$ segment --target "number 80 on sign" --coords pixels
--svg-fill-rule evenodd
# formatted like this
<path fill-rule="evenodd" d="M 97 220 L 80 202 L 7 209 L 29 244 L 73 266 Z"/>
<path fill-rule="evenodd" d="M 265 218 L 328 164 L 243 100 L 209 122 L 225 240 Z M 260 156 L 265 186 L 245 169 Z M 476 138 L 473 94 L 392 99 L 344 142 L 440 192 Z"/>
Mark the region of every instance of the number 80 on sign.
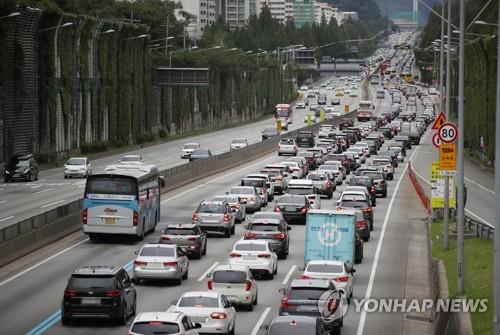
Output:
<path fill-rule="evenodd" d="M 459 133 L 456 125 L 448 122 L 449 123 L 445 123 L 439 128 L 438 132 L 438 136 L 442 143 L 452 143 L 456 142 Z"/>

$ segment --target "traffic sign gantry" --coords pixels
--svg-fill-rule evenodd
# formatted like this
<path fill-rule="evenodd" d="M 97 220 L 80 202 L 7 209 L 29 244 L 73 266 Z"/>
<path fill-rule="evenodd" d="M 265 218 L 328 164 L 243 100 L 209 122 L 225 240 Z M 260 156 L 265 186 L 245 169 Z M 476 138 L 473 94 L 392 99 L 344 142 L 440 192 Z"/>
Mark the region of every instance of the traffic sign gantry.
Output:
<path fill-rule="evenodd" d="M 442 125 L 446 123 L 446 117 L 444 113 L 445 112 L 441 112 L 435 120 L 432 126 L 433 131 L 434 130 L 438 130 Z"/>
<path fill-rule="evenodd" d="M 435 133 L 432 138 L 432 143 L 435 147 L 439 149 L 439 148 L 442 143 L 442 142 L 439 137 L 438 133 Z"/>
<path fill-rule="evenodd" d="M 449 123 L 445 123 L 439 128 L 438 133 L 440 140 L 444 143 L 455 143 L 458 137 L 458 129 L 456 125 L 454 123 L 448 122 Z"/>

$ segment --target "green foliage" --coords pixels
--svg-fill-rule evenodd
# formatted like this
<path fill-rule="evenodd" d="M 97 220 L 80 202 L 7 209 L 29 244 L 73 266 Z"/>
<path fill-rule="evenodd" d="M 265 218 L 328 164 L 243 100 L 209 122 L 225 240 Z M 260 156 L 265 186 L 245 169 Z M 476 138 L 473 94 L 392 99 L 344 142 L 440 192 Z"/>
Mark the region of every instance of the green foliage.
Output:
<path fill-rule="evenodd" d="M 81 146 L 81 150 L 82 154 L 96 153 L 101 152 L 108 150 L 108 143 L 103 141 L 96 141 L 98 142 L 90 143 L 83 143 Z"/>

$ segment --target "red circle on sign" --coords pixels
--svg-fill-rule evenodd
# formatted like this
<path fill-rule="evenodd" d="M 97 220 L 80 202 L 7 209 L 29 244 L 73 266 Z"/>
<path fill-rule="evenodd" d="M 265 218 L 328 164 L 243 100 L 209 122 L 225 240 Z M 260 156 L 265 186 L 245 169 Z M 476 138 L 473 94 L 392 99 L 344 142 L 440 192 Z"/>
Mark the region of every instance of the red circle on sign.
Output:
<path fill-rule="evenodd" d="M 452 123 L 445 123 L 439 128 L 438 133 L 439 139 L 444 143 L 454 143 L 458 137 L 458 129 L 456 125 Z"/>
<path fill-rule="evenodd" d="M 438 133 L 435 133 L 432 138 L 432 144 L 437 148 L 439 148 L 441 144 L 441 141 L 439 137 Z"/>

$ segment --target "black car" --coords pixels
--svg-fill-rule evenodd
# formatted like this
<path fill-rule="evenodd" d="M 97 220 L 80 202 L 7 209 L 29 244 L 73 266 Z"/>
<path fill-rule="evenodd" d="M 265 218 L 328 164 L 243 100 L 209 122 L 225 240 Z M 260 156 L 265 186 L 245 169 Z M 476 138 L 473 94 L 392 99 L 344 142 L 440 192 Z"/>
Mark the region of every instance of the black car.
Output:
<path fill-rule="evenodd" d="M 262 140 L 264 140 L 281 135 L 275 127 L 272 128 L 266 128 L 261 132 Z"/>
<path fill-rule="evenodd" d="M 313 132 L 309 131 L 299 131 L 297 135 L 296 140 L 298 146 L 314 147 L 315 143 L 315 141 Z"/>
<path fill-rule="evenodd" d="M 4 182 L 8 182 L 16 180 L 33 181 L 38 180 L 39 170 L 33 154 L 26 154 L 24 155 L 19 155 L 13 156 L 9 162 L 6 166 L 4 173 Z"/>
<path fill-rule="evenodd" d="M 311 207 L 310 203 L 306 196 L 302 195 L 285 195 L 280 197 L 280 198 L 276 204 L 274 210 L 276 212 L 280 212 L 283 216 L 287 223 L 292 223 L 296 222 L 298 223 L 305 224 L 306 220 L 306 216 L 308 211 Z"/>
<path fill-rule="evenodd" d="M 207 234 L 196 224 L 168 224 L 161 236 L 158 243 L 163 244 L 175 244 L 180 247 L 186 248 L 187 256 L 199 259 L 206 254 L 207 248 Z"/>
<path fill-rule="evenodd" d="M 352 119 L 346 118 L 342 118 L 339 123 L 339 129 L 341 130 L 345 128 L 352 127 L 354 126 L 354 121 Z"/>
<path fill-rule="evenodd" d="M 327 103 L 327 99 L 326 95 L 322 94 L 320 94 L 317 101 L 318 105 L 326 105 Z"/>
<path fill-rule="evenodd" d="M 278 256 L 278 258 L 283 259 L 287 258 L 289 251 L 289 236 L 288 232 L 291 228 L 280 213 L 272 212 L 259 212 L 253 215 L 252 220 L 248 225 L 245 225 L 246 231 L 244 235 L 244 240 L 265 239 L 269 241 L 270 247 Z"/>
<path fill-rule="evenodd" d="M 129 316 L 136 314 L 137 292 L 127 272 L 122 267 L 102 266 L 85 266 L 79 268 L 71 274 L 64 292 L 61 311 L 61 320 L 63 325 L 67 325 L 75 318 L 87 318 L 91 317 L 112 319 L 118 321 L 121 325 L 125 325 Z"/>
<path fill-rule="evenodd" d="M 323 324 L 320 319 L 311 317 L 294 315 L 295 316 L 277 316 L 271 321 L 270 325 L 264 325 L 260 327 L 259 335 L 305 335 L 303 334 L 312 335 L 325 335 L 326 331 Z"/>
<path fill-rule="evenodd" d="M 210 158 L 212 155 L 211 151 L 208 149 L 195 149 L 191 154 L 189 158 L 189 161 L 192 161 L 197 160 Z"/>

